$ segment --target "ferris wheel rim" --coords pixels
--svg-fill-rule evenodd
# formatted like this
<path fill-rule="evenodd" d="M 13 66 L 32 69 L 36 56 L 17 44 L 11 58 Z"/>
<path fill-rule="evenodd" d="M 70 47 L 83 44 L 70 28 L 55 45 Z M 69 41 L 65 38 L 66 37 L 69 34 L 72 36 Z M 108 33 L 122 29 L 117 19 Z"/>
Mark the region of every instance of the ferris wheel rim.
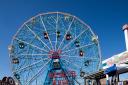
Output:
<path fill-rule="evenodd" d="M 75 16 L 73 16 L 74 15 L 68 14 L 68 13 L 63 13 L 63 12 L 49 12 L 49 13 L 42 13 L 42 14 L 40 14 L 34 17 L 33 17 L 26 21 L 25 23 L 19 28 L 19 30 L 16 32 L 16 34 L 14 35 L 11 43 L 11 45 L 13 45 L 13 42 L 16 39 L 16 36 L 20 31 L 23 28 L 24 25 L 27 25 L 27 23 L 34 19 L 34 18 L 40 17 L 48 14 L 64 14 L 64 15 L 67 15 L 73 17 L 73 20 L 75 18 L 76 20 L 80 21 L 80 23 L 84 24 L 85 26 L 87 26 L 88 29 L 87 30 L 91 31 L 92 35 L 95 36 L 95 34 L 93 33 L 93 31 L 91 30 L 90 26 L 89 26 L 81 20 Z M 69 43 L 66 46 L 64 46 L 62 50 L 67 47 L 68 45 L 70 45 Z M 57 31 L 57 27 L 56 27 L 56 31 Z M 92 45 L 95 43 L 92 43 Z M 57 48 L 55 47 L 56 50 Z M 76 38 L 74 40 L 76 40 Z M 86 29 L 83 32 L 85 31 Z M 63 33 L 66 34 L 66 33 Z M 89 45 L 89 44 L 86 44 Z M 40 48 L 39 49 L 41 50 Z M 45 31 L 47 30 L 47 29 Z M 80 36 L 82 36 L 80 35 Z M 63 38 L 63 39 L 65 39 Z M 57 40 L 56 41 L 57 42 Z M 74 42 L 72 41 L 72 42 Z M 99 43 L 98 44 L 99 45 Z M 52 49 L 50 48 L 50 49 Z M 11 55 L 9 54 L 9 55 Z M 70 42 L 71 43 L 71 42 Z M 30 43 L 29 43 L 30 44 Z M 61 44 L 60 44 L 61 45 Z M 52 46 L 52 45 L 51 45 Z M 56 45 L 55 45 L 56 46 Z M 58 48 L 59 49 L 59 48 Z M 28 54 L 27 54 L 28 55 Z M 68 61 L 67 62 L 68 62 Z M 71 62 L 70 62 L 71 63 Z M 78 66 L 77 66 L 78 67 Z"/>
<path fill-rule="evenodd" d="M 37 15 L 32 17 L 23 23 L 17 31 L 15 35 L 13 37 L 11 43 L 15 37 L 25 24 L 29 22 L 35 18 L 43 15 L 50 14 L 64 14 L 65 15 L 74 17 L 77 21 L 78 20 L 83 24 L 89 28 L 93 35 L 95 35 L 93 31 L 92 31 L 90 26 L 85 23 L 84 21 L 73 15 L 69 13 L 61 12 L 57 12 L 59 11 L 55 12 L 51 12 L 45 13 L 41 13 Z"/>

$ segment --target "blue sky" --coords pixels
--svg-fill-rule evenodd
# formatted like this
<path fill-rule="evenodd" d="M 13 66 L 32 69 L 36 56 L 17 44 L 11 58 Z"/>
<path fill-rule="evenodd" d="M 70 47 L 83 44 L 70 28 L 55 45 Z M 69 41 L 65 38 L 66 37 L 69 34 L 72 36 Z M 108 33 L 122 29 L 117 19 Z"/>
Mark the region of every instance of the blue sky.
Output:
<path fill-rule="evenodd" d="M 122 26 L 126 23 L 128 23 L 128 4 L 127 6 L 128 0 L 0 0 L 0 79 L 4 76 L 9 76 L 11 75 L 11 71 L 9 58 L 8 53 L 8 46 L 11 42 L 11 40 L 13 36 L 21 25 L 27 20 L 32 17 L 40 13 L 46 12 L 55 11 L 67 12 L 74 15 L 78 17 L 86 23 L 91 26 L 92 29 L 99 37 L 100 44 L 102 53 L 103 59 L 105 59 L 121 52 L 125 51 L 124 35 L 122 30 Z"/>

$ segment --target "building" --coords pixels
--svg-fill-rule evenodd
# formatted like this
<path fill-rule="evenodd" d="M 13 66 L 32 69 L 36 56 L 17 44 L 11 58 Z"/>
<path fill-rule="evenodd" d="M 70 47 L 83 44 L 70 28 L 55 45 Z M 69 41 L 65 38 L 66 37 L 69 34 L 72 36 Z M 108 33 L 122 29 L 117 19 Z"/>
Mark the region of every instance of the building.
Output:
<path fill-rule="evenodd" d="M 97 72 L 84 77 L 85 79 L 85 85 L 128 85 L 128 80 L 126 78 L 123 80 L 122 81 L 120 76 L 124 74 L 124 75 L 128 75 L 128 24 L 125 24 L 123 27 L 123 29 L 125 37 L 126 51 L 123 52 L 115 55 L 103 61 L 102 62 L 102 70 L 101 70 Z M 92 83 L 91 84 L 87 83 L 91 80 Z"/>

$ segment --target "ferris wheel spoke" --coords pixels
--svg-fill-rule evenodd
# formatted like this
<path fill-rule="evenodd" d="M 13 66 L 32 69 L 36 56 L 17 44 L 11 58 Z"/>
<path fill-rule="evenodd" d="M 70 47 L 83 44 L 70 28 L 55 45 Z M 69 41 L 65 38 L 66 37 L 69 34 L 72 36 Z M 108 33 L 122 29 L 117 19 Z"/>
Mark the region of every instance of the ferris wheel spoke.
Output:
<path fill-rule="evenodd" d="M 26 81 L 27 82 L 29 77 L 32 75 L 30 75 L 31 73 L 30 72 L 35 73 L 34 72 L 33 69 L 30 68 L 30 70 L 31 71 L 27 73 L 29 74 L 25 77 L 27 78 Z"/>
<path fill-rule="evenodd" d="M 66 46 L 61 49 L 63 50 L 67 47 L 74 41 L 82 35 L 83 33 L 87 31 L 88 30 L 85 30 L 83 31 L 75 38 L 66 45 L 64 45 Z"/>
<path fill-rule="evenodd" d="M 19 56 L 15 58 L 22 59 L 29 59 L 40 60 L 45 58 L 47 58 L 43 56 L 50 56 L 52 54 L 20 54 L 16 56 Z M 12 55 L 13 57 L 13 54 L 9 54 Z M 22 57 L 21 58 L 21 56 L 22 56 Z M 34 58 L 34 56 L 35 56 L 35 57 Z M 40 57 L 41 56 L 43 57 Z"/>
<path fill-rule="evenodd" d="M 18 69 L 20 69 L 23 65 L 24 67 L 25 63 L 21 63 Z M 30 48 L 31 47 L 28 47 L 26 52 L 28 53 Z M 23 62 L 27 62 L 27 58 L 26 60 Z M 20 59 L 19 56 L 16 58 Z M 18 54 L 20 54 L 19 52 Z"/>
<path fill-rule="evenodd" d="M 94 60 L 92 59 L 97 60 L 98 57 L 94 57 L 90 58 L 89 56 L 89 58 L 81 57 L 80 58 L 78 56 L 68 55 L 61 55 L 62 59 L 63 57 L 70 58 L 77 58 L 77 57 L 80 59 L 89 59 Z"/>
<path fill-rule="evenodd" d="M 51 22 L 47 21 L 47 25 L 48 23 L 52 28 L 56 28 L 55 27 Z M 50 17 L 51 20 L 54 20 L 53 22 L 56 20 L 53 18 L 55 17 Z"/>
<path fill-rule="evenodd" d="M 37 46 L 29 43 L 25 41 L 21 40 L 17 38 L 14 38 L 17 40 L 24 43 L 36 48 L 45 52 L 49 52 L 45 50 L 44 49 Z"/>
<path fill-rule="evenodd" d="M 70 30 L 73 22 L 74 22 L 74 16 L 69 26 L 67 31 L 66 31 L 64 36 L 58 48 L 58 50 L 59 50 L 63 42 L 65 37 Z"/>
<path fill-rule="evenodd" d="M 74 79 L 77 84 L 81 85 L 80 82 L 76 79 Z"/>
<path fill-rule="evenodd" d="M 42 45 L 43 43 L 50 51 L 50 49 L 41 39 L 30 27 L 26 24 L 25 23 L 26 26 L 30 31 L 31 32 L 35 35 L 33 36 L 36 36 L 39 41 L 41 41 Z"/>
<path fill-rule="evenodd" d="M 40 63 L 45 60 L 48 60 L 48 58 L 44 58 L 46 59 L 42 59 L 32 64 L 25 67 L 19 66 L 21 67 L 17 70 L 13 72 L 19 72 L 23 71 L 28 68 L 31 69 L 33 69 L 31 67 L 36 65 Z"/>
<path fill-rule="evenodd" d="M 31 84 L 31 82 L 37 78 L 42 72 L 43 70 L 44 72 L 44 67 L 48 66 L 46 65 L 49 64 L 50 60 L 49 61 L 45 63 L 42 67 L 37 73 L 37 74 L 34 75 L 25 85 Z"/>
<path fill-rule="evenodd" d="M 75 57 L 69 56 L 68 57 L 62 56 L 64 59 L 68 60 L 73 63 L 74 62 L 76 62 L 78 64 L 80 62 L 84 61 L 85 59 L 78 56 Z"/>
<path fill-rule="evenodd" d="M 94 45 L 96 43 L 93 43 L 86 45 L 74 48 L 75 49 L 66 50 L 68 51 L 63 51 L 62 54 L 64 54 L 64 53 L 76 50 L 87 47 Z"/>
<path fill-rule="evenodd" d="M 71 64 L 72 65 L 73 65 L 78 68 L 80 68 L 80 66 L 74 63 L 69 61 L 69 60 L 63 58 L 61 59 Z"/>
<path fill-rule="evenodd" d="M 55 50 L 56 52 L 57 44 L 57 36 L 58 24 L 58 13 L 57 11 L 57 15 L 56 26 L 56 41 L 55 46 Z"/>
<path fill-rule="evenodd" d="M 38 64 L 44 60 L 49 60 L 47 59 L 51 60 L 49 58 L 45 58 L 45 59 L 39 61 L 27 66 L 19 69 L 14 72 L 20 72 L 26 69 L 26 68 L 30 68 L 35 65 Z"/>
<path fill-rule="evenodd" d="M 45 31 L 48 33 L 45 25 L 43 20 L 42 19 L 40 15 L 40 19 Z M 50 45 L 51 43 L 51 47 L 53 50 L 53 46 L 50 38 L 48 34 L 48 38 Z"/>
<path fill-rule="evenodd" d="M 52 54 L 19 54 L 22 56 L 44 56 L 42 55 L 48 56 Z"/>
<path fill-rule="evenodd" d="M 66 58 L 70 58 L 68 59 L 73 58 L 78 59 L 76 58 L 80 59 L 84 59 L 84 57 L 75 56 L 71 55 L 61 55 L 62 59 L 63 57 Z"/>

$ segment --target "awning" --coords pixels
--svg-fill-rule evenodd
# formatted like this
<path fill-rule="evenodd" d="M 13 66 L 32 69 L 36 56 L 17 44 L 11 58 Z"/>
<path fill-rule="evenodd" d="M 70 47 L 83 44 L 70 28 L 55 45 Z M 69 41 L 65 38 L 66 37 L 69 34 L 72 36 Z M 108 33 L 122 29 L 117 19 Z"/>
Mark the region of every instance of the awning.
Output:
<path fill-rule="evenodd" d="M 111 74 L 112 72 L 112 74 L 117 71 L 117 68 L 115 63 L 114 65 L 108 68 L 104 71 L 104 74 Z"/>
<path fill-rule="evenodd" d="M 128 72 L 128 64 L 120 64 L 118 65 L 117 66 L 117 70 L 119 74 L 125 73 Z"/>

